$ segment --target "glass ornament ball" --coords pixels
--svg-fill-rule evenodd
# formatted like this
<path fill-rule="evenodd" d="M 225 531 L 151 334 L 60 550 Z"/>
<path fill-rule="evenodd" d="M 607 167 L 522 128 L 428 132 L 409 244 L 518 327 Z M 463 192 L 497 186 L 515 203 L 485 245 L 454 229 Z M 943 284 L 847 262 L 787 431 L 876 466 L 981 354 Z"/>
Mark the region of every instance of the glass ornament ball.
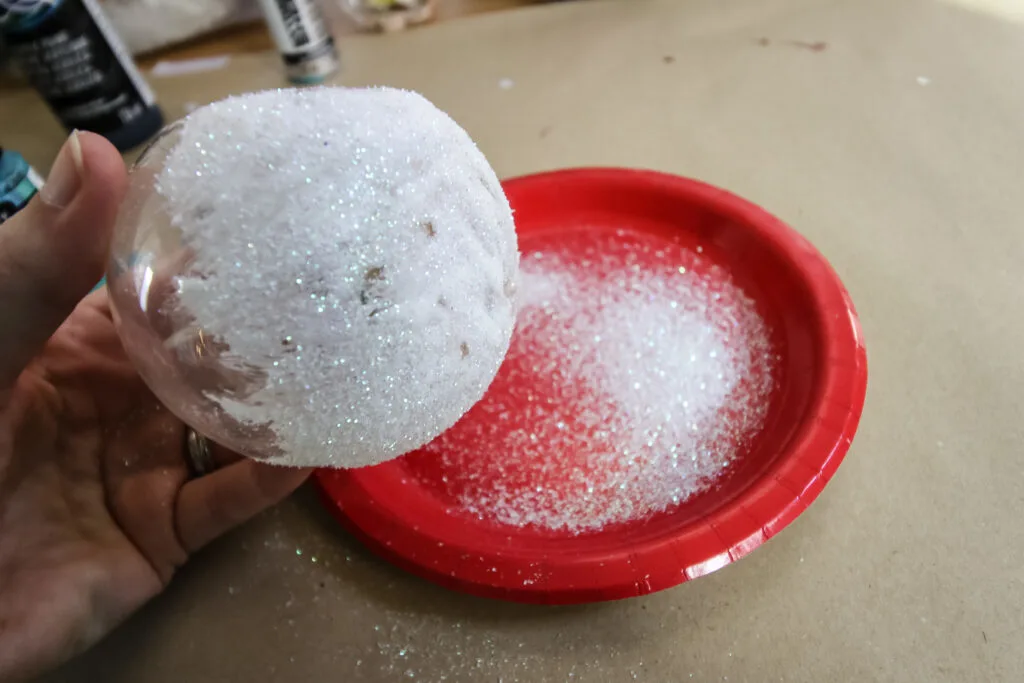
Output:
<path fill-rule="evenodd" d="M 357 467 L 383 462 L 424 445 L 453 424 L 484 395 L 506 353 L 514 324 L 518 251 L 511 211 L 496 175 L 466 132 L 421 96 L 393 89 L 325 89 L 252 93 L 208 105 L 166 128 L 136 161 L 116 227 L 107 278 L 114 318 L 126 353 L 156 397 L 187 424 L 219 444 L 252 458 L 287 465 Z"/>
<path fill-rule="evenodd" d="M 166 159 L 180 138 L 181 120 L 165 128 L 143 152 L 131 169 L 128 193 L 119 214 L 107 274 L 107 285 L 115 322 L 125 351 L 140 375 L 159 400 L 187 424 L 227 448 L 258 459 L 273 460 L 278 454 L 271 434 L 242 423 L 224 412 L 219 400 L 244 394 L 247 387 L 260 380 L 259 375 L 222 360 L 222 346 L 179 306 L 176 297 L 179 277 L 188 273 L 195 256 L 183 240 L 182 230 L 174 225 L 170 208 L 155 186 Z"/>

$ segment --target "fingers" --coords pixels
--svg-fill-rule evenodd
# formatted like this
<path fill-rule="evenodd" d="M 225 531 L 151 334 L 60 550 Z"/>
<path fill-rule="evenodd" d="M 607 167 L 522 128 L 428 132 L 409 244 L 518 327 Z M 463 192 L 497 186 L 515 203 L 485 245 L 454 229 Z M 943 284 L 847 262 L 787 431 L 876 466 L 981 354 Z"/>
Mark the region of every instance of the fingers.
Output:
<path fill-rule="evenodd" d="M 282 500 L 306 480 L 312 470 L 272 466 L 244 458 L 232 464 L 186 483 L 179 493 L 176 505 L 176 515 L 178 535 L 186 551 L 192 553 L 214 539 Z"/>
<path fill-rule="evenodd" d="M 127 537 L 150 563 L 164 585 L 168 582 L 175 571 L 188 557 L 182 547 L 173 523 L 173 505 L 181 488 L 187 482 L 188 474 L 183 449 L 185 428 L 175 416 L 156 402 L 136 395 L 134 400 L 145 405 L 133 413 L 120 419 L 109 435 L 108 454 L 103 464 L 104 481 L 108 508 Z"/>
<path fill-rule="evenodd" d="M 27 207 L 4 224 L 0 230 L 0 320 L 4 321 L 0 341 L 0 389 L 9 386 L 79 302 L 102 277 L 114 224 L 127 184 L 126 170 L 119 154 L 104 138 L 91 133 L 75 132 L 68 138 L 54 162 L 49 181 Z"/>

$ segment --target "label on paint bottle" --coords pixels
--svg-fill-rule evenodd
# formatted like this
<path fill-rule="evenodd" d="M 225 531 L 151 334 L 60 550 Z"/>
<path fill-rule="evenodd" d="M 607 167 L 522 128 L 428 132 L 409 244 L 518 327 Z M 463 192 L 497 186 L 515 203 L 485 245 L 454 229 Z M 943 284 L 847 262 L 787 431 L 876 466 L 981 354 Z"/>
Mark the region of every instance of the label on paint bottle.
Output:
<path fill-rule="evenodd" d="M 152 91 L 139 72 L 124 45 L 97 5 L 96 0 L 0 0 L 0 25 L 9 53 L 67 129 L 90 130 L 104 135 L 123 148 L 142 142 L 160 129 L 162 122 Z"/>

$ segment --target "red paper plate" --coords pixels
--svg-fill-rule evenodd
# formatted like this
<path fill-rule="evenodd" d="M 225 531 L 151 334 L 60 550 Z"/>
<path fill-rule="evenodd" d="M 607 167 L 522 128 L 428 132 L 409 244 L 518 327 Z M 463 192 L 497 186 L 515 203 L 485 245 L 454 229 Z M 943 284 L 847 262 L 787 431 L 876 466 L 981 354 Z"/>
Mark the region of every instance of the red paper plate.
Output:
<path fill-rule="evenodd" d="M 468 513 L 450 494 L 450 480 L 460 473 L 447 470 L 438 455 L 418 452 L 378 466 L 354 470 L 320 470 L 315 475 L 324 500 L 342 524 L 378 554 L 402 568 L 445 587 L 482 596 L 529 603 L 566 604 L 626 598 L 661 590 L 709 573 L 749 553 L 790 523 L 817 497 L 849 448 L 862 411 L 867 381 L 866 353 L 852 301 L 827 261 L 800 235 L 752 203 L 697 181 L 653 172 L 617 169 L 579 169 L 540 174 L 507 181 L 504 186 L 515 213 L 521 251 L 576 244 L 585 235 L 625 235 L 662 244 L 698 247 L 752 298 L 771 332 L 780 363 L 763 428 L 740 453 L 716 486 L 665 511 L 582 534 L 506 525 Z"/>

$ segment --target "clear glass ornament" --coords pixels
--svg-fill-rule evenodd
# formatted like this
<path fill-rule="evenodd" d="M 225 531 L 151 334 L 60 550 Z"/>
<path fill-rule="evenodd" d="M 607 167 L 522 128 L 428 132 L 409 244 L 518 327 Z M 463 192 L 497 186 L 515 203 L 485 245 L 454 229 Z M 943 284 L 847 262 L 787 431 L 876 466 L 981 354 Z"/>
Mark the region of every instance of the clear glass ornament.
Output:
<path fill-rule="evenodd" d="M 265 428 L 242 424 L 224 411 L 219 404 L 221 399 L 242 400 L 263 382 L 258 372 L 241 372 L 235 363 L 230 366 L 222 362 L 223 343 L 196 324 L 178 304 L 175 279 L 188 273 L 194 256 L 182 242 L 181 231 L 173 225 L 165 200 L 155 188 L 156 180 L 170 151 L 178 141 L 182 121 L 167 126 L 142 153 L 132 168 L 128 192 L 119 215 L 106 277 L 113 314 L 123 346 L 136 369 L 159 400 L 178 417 L 204 435 L 233 450 L 258 459 L 272 459 L 279 455 L 273 436 Z"/>
<path fill-rule="evenodd" d="M 399 90 L 322 89 L 256 92 L 210 104 L 163 131 L 134 164 L 114 237 L 107 278 L 115 319 L 127 354 L 157 398 L 182 420 L 207 437 L 247 456 L 281 464 L 358 468 L 379 463 L 422 446 L 452 425 L 484 394 L 505 355 L 514 324 L 518 255 L 513 217 L 497 176 L 464 130 L 421 96 Z"/>

